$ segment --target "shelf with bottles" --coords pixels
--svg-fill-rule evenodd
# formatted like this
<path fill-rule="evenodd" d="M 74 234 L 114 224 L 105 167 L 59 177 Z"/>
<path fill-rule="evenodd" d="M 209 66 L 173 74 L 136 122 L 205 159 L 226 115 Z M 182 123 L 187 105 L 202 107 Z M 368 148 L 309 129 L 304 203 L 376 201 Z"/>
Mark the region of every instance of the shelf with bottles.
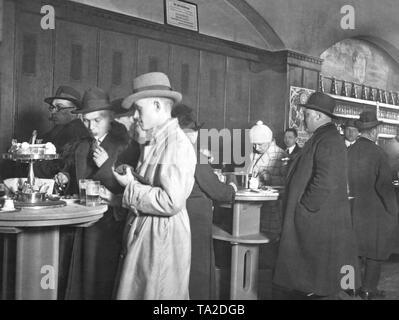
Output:
<path fill-rule="evenodd" d="M 335 107 L 334 110 L 334 114 L 338 117 L 352 119 L 358 119 L 360 114 L 364 109 L 363 107 L 359 106 L 350 105 L 344 104 L 337 102 Z"/>
<path fill-rule="evenodd" d="M 386 108 L 399 110 L 399 92 L 389 91 L 382 89 L 355 83 L 337 79 L 334 77 L 327 77 L 320 74 L 319 77 L 319 84 L 318 91 L 325 92 L 335 99 L 347 102 L 375 106 L 378 104 Z M 325 84 L 329 85 L 330 91 L 325 90 Z"/>
<path fill-rule="evenodd" d="M 378 137 L 383 138 L 392 138 L 396 136 L 397 134 L 397 125 L 383 124 L 379 126 L 378 127 Z"/>
<path fill-rule="evenodd" d="M 377 107 L 377 117 L 379 120 L 385 122 L 383 123 L 399 125 L 399 111 L 388 108 L 385 106 L 380 105 L 382 104 L 378 104 Z"/>

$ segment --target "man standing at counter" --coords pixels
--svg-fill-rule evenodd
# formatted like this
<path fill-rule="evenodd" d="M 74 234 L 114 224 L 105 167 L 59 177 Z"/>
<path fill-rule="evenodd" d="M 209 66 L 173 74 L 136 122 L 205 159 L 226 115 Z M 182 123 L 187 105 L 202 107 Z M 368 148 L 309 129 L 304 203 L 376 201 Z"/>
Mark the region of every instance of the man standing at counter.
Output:
<path fill-rule="evenodd" d="M 151 141 L 144 147 L 136 171 L 150 182 L 148 186 L 137 181 L 128 169 L 124 175 L 114 172 L 115 177 L 125 189 L 123 196 L 122 204 L 131 211 L 127 223 L 126 237 L 124 241 L 125 249 L 122 254 L 120 274 L 116 295 L 116 299 L 188 299 L 191 247 L 190 223 L 186 208 L 186 201 L 193 189 L 196 158 L 193 146 L 184 132 L 180 129 L 177 119 L 171 119 L 171 112 L 174 104 L 181 101 L 182 97 L 180 93 L 172 90 L 168 77 L 158 71 L 137 76 L 133 83 L 133 93 L 123 101 L 122 106 L 128 110 L 135 103 L 134 117 L 143 130 L 153 130 Z"/>
<path fill-rule="evenodd" d="M 288 171 L 284 204 L 284 220 L 274 278 L 274 283 L 286 289 L 302 293 L 304 298 L 327 297 L 334 297 L 342 290 L 341 281 L 344 275 L 340 272 L 344 266 L 352 267 L 357 285 L 357 257 L 355 239 L 351 220 L 350 209 L 347 191 L 347 155 L 345 145 L 332 120 L 335 101 L 328 95 L 318 92 L 311 95 L 304 106 L 305 125 L 308 132 L 314 135 L 307 141 L 300 154 L 294 160 Z"/>

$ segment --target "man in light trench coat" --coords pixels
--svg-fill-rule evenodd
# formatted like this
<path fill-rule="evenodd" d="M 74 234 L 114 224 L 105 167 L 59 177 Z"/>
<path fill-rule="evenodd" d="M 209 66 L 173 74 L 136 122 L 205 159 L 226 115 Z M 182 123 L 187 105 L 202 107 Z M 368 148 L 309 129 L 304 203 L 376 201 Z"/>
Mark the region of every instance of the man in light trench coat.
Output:
<path fill-rule="evenodd" d="M 188 289 L 191 253 L 191 236 L 189 219 L 186 208 L 186 200 L 189 196 L 193 187 L 196 158 L 193 146 L 179 126 L 177 119 L 171 119 L 171 111 L 174 104 L 180 102 L 182 98 L 181 94 L 172 90 L 167 76 L 159 71 L 138 76 L 133 83 L 133 93 L 123 101 L 122 106 L 128 110 L 134 103 L 134 117 L 143 130 L 152 130 L 152 138 L 142 151 L 136 171 L 140 175 L 149 183 L 141 183 L 135 179 L 130 170 L 123 175 L 114 171 L 114 175 L 121 185 L 126 187 L 122 199 L 122 205 L 130 210 L 126 228 L 125 247 L 122 253 L 119 274 L 116 284 L 116 299 L 189 299 Z"/>

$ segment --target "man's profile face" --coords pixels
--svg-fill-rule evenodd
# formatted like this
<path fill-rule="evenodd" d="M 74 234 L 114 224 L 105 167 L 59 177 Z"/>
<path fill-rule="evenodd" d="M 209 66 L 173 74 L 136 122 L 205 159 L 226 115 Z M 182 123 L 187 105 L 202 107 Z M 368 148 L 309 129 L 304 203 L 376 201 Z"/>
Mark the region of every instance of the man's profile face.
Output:
<path fill-rule="evenodd" d="M 74 116 L 71 112 L 76 108 L 73 103 L 67 100 L 59 99 L 54 99 L 51 106 L 49 108 L 50 115 L 49 120 L 53 122 L 54 122 L 55 125 L 63 125 L 68 123 L 74 119 L 75 119 L 75 114 Z"/>
<path fill-rule="evenodd" d="M 160 103 L 157 99 L 151 98 L 146 98 L 138 100 L 135 104 L 134 118 L 137 122 L 140 127 L 144 130 L 150 130 L 158 125 L 158 117 L 160 110 Z"/>
<path fill-rule="evenodd" d="M 284 135 L 284 142 L 287 148 L 291 147 L 296 144 L 297 138 L 293 132 L 291 131 L 286 131 Z"/>
<path fill-rule="evenodd" d="M 111 112 L 110 112 L 106 110 L 100 110 L 102 111 L 97 111 L 84 114 L 82 118 L 84 124 L 90 132 L 93 137 L 98 139 L 99 138 L 103 137 L 105 134 L 109 132 L 111 124 L 112 118 Z"/>
<path fill-rule="evenodd" d="M 311 109 L 305 108 L 303 114 L 304 114 L 304 118 L 305 130 L 310 133 L 313 133 L 317 128 L 317 123 L 318 115 L 316 111 Z"/>
<path fill-rule="evenodd" d="M 351 142 L 355 141 L 359 134 L 359 132 L 357 128 L 353 127 L 345 127 L 344 134 L 347 141 Z"/>

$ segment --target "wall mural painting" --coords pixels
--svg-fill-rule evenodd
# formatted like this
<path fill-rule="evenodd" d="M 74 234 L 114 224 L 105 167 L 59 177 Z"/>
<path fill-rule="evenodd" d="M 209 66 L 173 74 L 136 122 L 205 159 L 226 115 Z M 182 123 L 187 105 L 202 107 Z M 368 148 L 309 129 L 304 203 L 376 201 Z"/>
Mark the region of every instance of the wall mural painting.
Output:
<path fill-rule="evenodd" d="M 316 91 L 309 89 L 291 86 L 290 89 L 290 99 L 289 120 L 288 127 L 297 129 L 298 135 L 298 145 L 303 148 L 304 143 L 312 136 L 307 132 L 305 131 L 303 109 L 298 105 L 306 103 L 310 95 Z"/>
<path fill-rule="evenodd" d="M 325 76 L 330 77 L 334 77 L 338 79 L 343 79 L 347 81 L 383 89 L 397 91 L 399 90 L 399 66 L 391 57 L 382 50 L 367 42 L 356 39 L 347 39 L 337 43 L 322 53 L 320 57 L 323 61 L 321 73 Z"/>

